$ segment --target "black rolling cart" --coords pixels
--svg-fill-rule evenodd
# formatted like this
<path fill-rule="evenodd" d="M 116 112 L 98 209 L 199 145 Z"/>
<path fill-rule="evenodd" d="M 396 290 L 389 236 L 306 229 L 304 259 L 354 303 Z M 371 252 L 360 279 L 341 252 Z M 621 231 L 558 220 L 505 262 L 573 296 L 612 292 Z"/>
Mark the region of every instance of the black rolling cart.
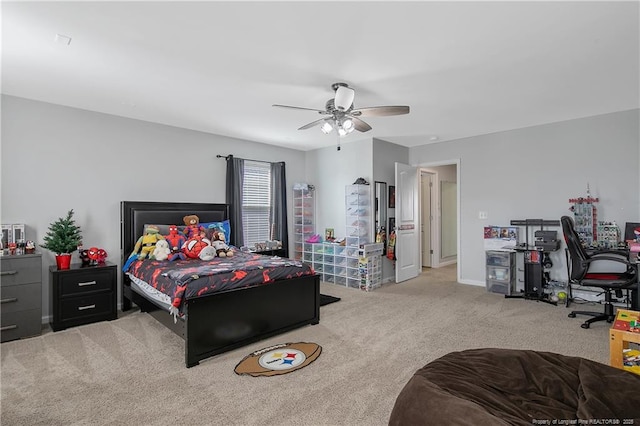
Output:
<path fill-rule="evenodd" d="M 525 241 L 517 245 L 514 250 L 518 253 L 522 254 L 524 267 L 524 289 L 522 292 L 509 295 L 505 295 L 505 298 L 520 298 L 545 302 L 556 306 L 558 302 L 550 300 L 549 294 L 544 291 L 548 284 L 549 280 L 549 270 L 553 265 L 549 256 L 549 252 L 558 250 L 560 246 L 560 242 L 557 238 L 557 232 L 545 230 L 544 227 L 555 226 L 560 226 L 560 220 L 524 219 L 526 220 L 513 220 L 509 223 L 513 226 L 525 226 Z M 535 240 L 530 244 L 529 238 L 530 232 L 530 228 L 539 227 L 539 230 L 534 231 Z"/>

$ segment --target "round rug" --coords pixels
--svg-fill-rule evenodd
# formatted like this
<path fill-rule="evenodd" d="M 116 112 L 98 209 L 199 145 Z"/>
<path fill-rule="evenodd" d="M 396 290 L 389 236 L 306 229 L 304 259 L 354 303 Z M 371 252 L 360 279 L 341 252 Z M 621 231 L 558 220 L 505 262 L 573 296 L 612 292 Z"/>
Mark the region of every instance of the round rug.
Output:
<path fill-rule="evenodd" d="M 265 376 L 272 376 L 286 374 L 300 369 L 308 365 L 318 358 L 323 348 L 315 343 L 303 342 L 290 343 L 280 344 L 261 349 L 248 355 L 237 364 L 234 370 L 237 375 L 249 375 L 254 377 Z"/>

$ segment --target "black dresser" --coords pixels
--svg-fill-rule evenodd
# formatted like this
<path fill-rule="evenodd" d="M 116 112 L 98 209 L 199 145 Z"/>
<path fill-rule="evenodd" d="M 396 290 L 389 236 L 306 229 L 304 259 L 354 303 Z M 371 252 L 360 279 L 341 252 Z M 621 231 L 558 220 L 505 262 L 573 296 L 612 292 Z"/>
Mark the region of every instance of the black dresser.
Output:
<path fill-rule="evenodd" d="M 26 254 L 24 255 L 8 255 L 0 257 L 0 300 L 1 304 L 0 309 L 1 313 L 0 336 L 2 342 L 41 334 L 42 327 L 42 288 L 41 284 L 42 270 L 41 254 Z"/>
<path fill-rule="evenodd" d="M 51 326 L 54 331 L 58 331 L 74 326 L 106 320 L 112 320 L 117 318 L 117 265 L 108 262 L 94 266 L 84 266 L 80 264 L 72 264 L 69 270 L 60 270 L 55 266 L 49 267 L 50 275 L 51 301 L 50 310 L 52 314 Z"/>

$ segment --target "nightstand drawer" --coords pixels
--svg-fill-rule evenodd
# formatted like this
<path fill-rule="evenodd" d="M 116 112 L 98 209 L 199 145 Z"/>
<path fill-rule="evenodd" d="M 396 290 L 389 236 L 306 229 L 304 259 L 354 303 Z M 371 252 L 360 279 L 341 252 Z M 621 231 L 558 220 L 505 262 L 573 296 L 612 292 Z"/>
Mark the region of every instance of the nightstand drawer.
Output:
<path fill-rule="evenodd" d="M 41 259 L 39 255 L 33 256 L 25 255 L 25 257 L 19 256 L 14 256 L 4 257 L 0 259 L 0 282 L 2 287 L 18 285 L 26 283 L 37 283 L 41 282 L 41 277 L 42 273 L 41 266 Z"/>
<path fill-rule="evenodd" d="M 35 309 L 33 310 L 29 310 L 17 312 L 6 312 L 3 310 L 1 315 L 0 332 L 0 340 L 3 342 L 16 339 L 22 337 L 32 336 L 41 334 L 41 309 Z"/>
<path fill-rule="evenodd" d="M 41 309 L 42 299 L 42 295 L 41 282 L 30 284 L 26 284 L 18 286 L 3 286 L 0 290 L 0 309 L 2 313 L 7 313 L 33 309 Z"/>
<path fill-rule="evenodd" d="M 115 311 L 114 306 L 114 300 L 113 293 L 101 293 L 97 294 L 82 297 L 72 297 L 61 300 L 61 306 L 60 319 L 62 322 L 69 320 L 80 318 L 90 318 L 94 316 L 103 316 L 108 315 Z"/>
<path fill-rule="evenodd" d="M 88 269 L 85 271 L 79 270 L 69 274 L 64 274 L 60 277 L 59 290 L 61 297 L 77 295 L 84 293 L 99 291 L 112 290 L 115 268 L 105 268 L 103 269 Z"/>

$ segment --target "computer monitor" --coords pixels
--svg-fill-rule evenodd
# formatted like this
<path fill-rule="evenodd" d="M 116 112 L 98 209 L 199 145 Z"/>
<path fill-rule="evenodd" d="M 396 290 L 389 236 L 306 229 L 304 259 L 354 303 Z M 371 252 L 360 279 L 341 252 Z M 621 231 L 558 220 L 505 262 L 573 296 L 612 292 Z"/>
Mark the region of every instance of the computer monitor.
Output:
<path fill-rule="evenodd" d="M 637 229 L 639 233 L 640 231 L 640 222 L 626 222 L 625 227 L 624 241 L 637 241 L 638 238 L 640 238 L 635 232 Z"/>

